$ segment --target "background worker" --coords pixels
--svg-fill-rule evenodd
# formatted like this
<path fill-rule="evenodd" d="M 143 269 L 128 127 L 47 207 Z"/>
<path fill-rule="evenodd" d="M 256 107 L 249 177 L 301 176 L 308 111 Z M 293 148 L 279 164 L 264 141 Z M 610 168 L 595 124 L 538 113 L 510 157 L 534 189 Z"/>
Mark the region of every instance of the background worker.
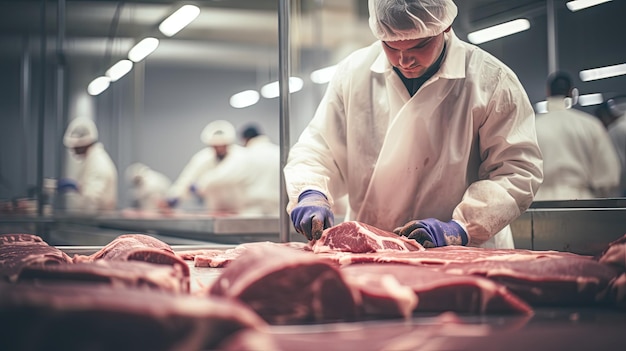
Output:
<path fill-rule="evenodd" d="M 171 185 L 171 180 L 163 174 L 152 169 L 146 165 L 141 163 L 134 163 L 127 168 L 126 173 L 127 178 L 130 183 L 132 191 L 131 197 L 132 199 L 132 207 L 141 210 L 156 210 L 163 207 L 167 198 L 167 193 Z"/>
<path fill-rule="evenodd" d="M 613 196 L 617 194 L 620 172 L 619 160 L 607 131 L 599 120 L 594 116 L 572 108 L 573 86 L 570 75 L 565 72 L 557 72 L 550 75 L 547 82 L 547 113 L 538 115 L 536 119 L 537 139 L 544 158 L 544 181 L 536 195 L 534 200 L 562 200 L 587 199 Z"/>
<path fill-rule="evenodd" d="M 223 120 L 216 120 L 206 125 L 201 134 L 201 140 L 207 147 L 194 154 L 168 192 L 168 198 L 167 203 L 169 208 L 175 208 L 179 203 L 192 197 L 199 197 L 204 203 L 204 208 L 209 211 L 229 211 L 233 208 L 239 208 L 240 196 L 230 198 L 224 197 L 217 191 L 210 194 L 205 190 L 201 195 L 198 189 L 202 179 L 208 180 L 210 173 L 215 172 L 217 167 L 233 163 L 238 154 L 242 152 L 242 147 L 236 144 L 236 129 L 230 122 Z M 207 204 L 205 200 L 211 200 Z M 212 195 L 211 199 L 207 198 Z"/>
<path fill-rule="evenodd" d="M 77 170 L 76 177 L 59 179 L 57 183 L 57 192 L 65 194 L 66 209 L 71 212 L 93 213 L 115 210 L 117 205 L 117 169 L 103 145 L 98 140 L 98 130 L 93 120 L 85 117 L 79 117 L 72 120 L 67 127 L 63 140 L 64 144 L 70 151 L 77 163 Z"/>

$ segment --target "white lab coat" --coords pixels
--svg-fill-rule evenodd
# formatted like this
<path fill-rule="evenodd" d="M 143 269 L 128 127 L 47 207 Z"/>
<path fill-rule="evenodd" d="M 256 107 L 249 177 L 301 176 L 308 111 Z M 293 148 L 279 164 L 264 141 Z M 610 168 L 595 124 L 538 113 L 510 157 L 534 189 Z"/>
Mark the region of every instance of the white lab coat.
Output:
<path fill-rule="evenodd" d="M 117 205 L 117 170 L 115 165 L 101 143 L 97 142 L 87 150 L 84 160 L 80 162 L 76 180 L 79 189 L 78 193 L 69 193 L 67 197 L 66 209 L 71 212 L 90 214 L 94 214 L 99 212 L 115 210 Z"/>
<path fill-rule="evenodd" d="M 133 186 L 132 193 L 133 199 L 137 204 L 138 208 L 144 210 L 154 210 L 159 209 L 166 200 L 167 193 L 171 185 L 170 179 L 162 173 L 147 168 L 142 170 L 140 175 L 141 183 Z"/>
<path fill-rule="evenodd" d="M 183 169 L 174 183 L 168 192 L 168 197 L 183 200 L 187 199 L 191 196 L 190 187 L 192 184 L 196 184 L 201 177 L 221 162 L 216 156 L 214 149 L 210 147 L 205 147 L 193 155 L 187 164 Z"/>
<path fill-rule="evenodd" d="M 349 194 L 349 207 L 346 219 L 361 221 L 389 231 L 412 220 L 433 217 L 443 221 L 458 220 L 466 229 L 472 246 L 510 248 L 514 245 L 508 224 L 528 208 L 542 179 L 541 156 L 536 140 L 533 109 L 521 84 L 511 70 L 484 50 L 460 41 L 452 31 L 446 34 L 447 52 L 440 69 L 412 98 L 384 54 L 380 41 L 357 51 L 340 63 L 314 117 L 292 149 L 285 170 L 290 212 L 296 204 L 298 195 L 305 189 L 320 190 L 332 199 Z"/>
<path fill-rule="evenodd" d="M 626 116 L 625 114 L 609 126 L 608 131 L 610 137 L 614 145 L 618 156 L 620 160 L 621 169 L 620 192 L 620 196 L 626 196 Z"/>
<path fill-rule="evenodd" d="M 223 213 L 238 214 L 244 207 L 246 187 L 241 184 L 241 168 L 248 160 L 246 154 L 246 150 L 240 145 L 233 144 L 229 146 L 228 152 L 225 158 L 218 162 L 214 162 L 210 168 L 205 169 L 203 173 L 198 175 L 196 184 L 198 193 L 204 200 L 205 208 L 211 213 Z"/>
<path fill-rule="evenodd" d="M 562 200 L 587 199 L 612 196 L 616 195 L 620 175 L 619 160 L 606 129 L 598 119 L 591 115 L 575 109 L 567 108 L 564 97 L 548 97 L 548 112 L 537 116 L 536 123 L 538 142 L 544 158 L 544 181 L 536 195 L 535 200 Z"/>
<path fill-rule="evenodd" d="M 245 202 L 243 213 L 252 215 L 256 214 L 278 216 L 280 204 L 280 194 L 281 190 L 280 183 L 280 147 L 272 142 L 266 135 L 260 135 L 249 140 L 246 146 L 248 160 L 242 173 L 247 174 Z"/>

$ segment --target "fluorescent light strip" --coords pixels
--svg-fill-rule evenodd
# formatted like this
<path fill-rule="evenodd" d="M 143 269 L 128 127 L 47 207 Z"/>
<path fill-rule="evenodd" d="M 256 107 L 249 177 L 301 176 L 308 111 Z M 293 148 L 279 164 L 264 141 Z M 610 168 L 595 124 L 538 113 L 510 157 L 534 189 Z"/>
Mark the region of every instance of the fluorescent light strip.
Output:
<path fill-rule="evenodd" d="M 163 21 L 159 26 L 159 30 L 165 35 L 169 37 L 173 36 L 181 30 L 199 16 L 200 10 L 197 6 L 191 5 L 184 5 L 179 9 Z"/>
<path fill-rule="evenodd" d="M 578 103 L 582 106 L 587 106 L 598 105 L 602 103 L 603 101 L 603 95 L 600 93 L 593 93 L 595 94 L 590 94 L 580 95 L 578 98 Z"/>
<path fill-rule="evenodd" d="M 337 67 L 338 66 L 335 65 L 331 66 L 320 69 L 313 71 L 310 75 L 311 80 L 315 83 L 317 84 L 321 84 L 328 83 L 331 79 L 335 72 Z"/>
<path fill-rule="evenodd" d="M 269 83 L 265 85 L 261 88 L 261 95 L 266 98 L 274 98 L 279 96 L 279 81 L 274 81 L 276 82 Z M 293 93 L 301 90 L 303 86 L 303 80 L 298 77 L 289 77 L 289 93 Z"/>
<path fill-rule="evenodd" d="M 471 43 L 475 44 L 479 44 L 517 33 L 523 31 L 530 29 L 530 22 L 526 19 L 517 19 L 512 21 L 504 23 L 473 32 L 468 34 L 468 39 Z"/>
<path fill-rule="evenodd" d="M 590 81 L 613 77 L 622 75 L 626 75 L 626 63 L 616 65 L 580 71 L 579 76 L 581 80 L 585 82 Z"/>
<path fill-rule="evenodd" d="M 612 0 L 577 0 L 573 1 L 570 1 L 566 3 L 567 8 L 571 11 L 573 12 L 587 8 L 604 3 L 611 1 Z"/>
<path fill-rule="evenodd" d="M 142 40 L 138 43 L 129 51 L 128 56 L 129 59 L 134 62 L 138 62 L 142 60 L 150 54 L 157 48 L 159 44 L 159 40 L 155 38 L 151 37 L 147 37 Z"/>
<path fill-rule="evenodd" d="M 88 86 L 87 90 L 90 95 L 95 96 L 100 94 L 108 88 L 110 84 L 110 77 L 100 76 L 92 81 Z"/>
<path fill-rule="evenodd" d="M 230 105 L 234 108 L 242 108 L 250 106 L 255 104 L 259 101 L 260 97 L 259 93 L 254 90 L 247 90 L 233 95 L 230 99 Z"/>
<path fill-rule="evenodd" d="M 109 77 L 111 82 L 115 82 L 125 75 L 131 70 L 133 66 L 133 61 L 123 59 L 118 62 L 106 71 L 106 76 Z"/>

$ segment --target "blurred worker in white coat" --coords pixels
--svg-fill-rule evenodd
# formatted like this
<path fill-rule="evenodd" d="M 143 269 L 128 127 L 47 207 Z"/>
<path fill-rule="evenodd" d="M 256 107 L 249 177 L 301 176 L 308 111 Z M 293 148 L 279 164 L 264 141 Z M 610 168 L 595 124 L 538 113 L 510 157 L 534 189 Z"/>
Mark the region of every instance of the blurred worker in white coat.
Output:
<path fill-rule="evenodd" d="M 254 124 L 249 124 L 242 129 L 241 135 L 247 154 L 247 160 L 243 168 L 239 173 L 248 179 L 242 180 L 246 190 L 244 208 L 241 213 L 248 214 L 271 215 L 276 216 L 279 214 L 280 196 L 280 147 L 276 144 L 272 142 L 268 136 L 262 133 L 260 127 Z"/>
<path fill-rule="evenodd" d="M 103 145 L 98 140 L 98 130 L 93 120 L 85 117 L 78 117 L 71 121 L 66 130 L 63 141 L 66 146 L 78 162 L 78 171 L 75 179 L 68 178 L 60 179 L 57 183 L 57 192 L 66 194 L 66 204 L 67 210 L 73 212 L 94 213 L 116 209 L 117 203 L 117 169 Z"/>
<path fill-rule="evenodd" d="M 619 196 L 626 197 L 626 114 L 623 110 L 619 108 L 615 98 L 611 98 L 604 101 L 595 111 L 596 115 L 602 122 L 607 129 L 620 161 L 621 169 L 620 185 Z M 624 98 L 622 95 L 620 98 Z"/>
<path fill-rule="evenodd" d="M 514 72 L 490 54 L 459 39 L 450 27 L 458 12 L 452 0 L 369 0 L 369 25 L 378 41 L 368 47 L 355 51 L 340 63 L 313 118 L 291 150 L 284 172 L 290 201 L 288 208 L 295 229 L 311 240 L 319 238 L 323 229 L 333 225 L 335 216 L 330 209 L 334 199 L 349 194 L 348 220 L 355 220 L 414 239 L 425 246 L 463 245 L 508 248 L 514 247 L 509 224 L 528 208 L 542 179 L 542 158 L 536 139 L 533 109 L 523 87 Z"/>
<path fill-rule="evenodd" d="M 171 180 L 163 174 L 154 170 L 142 163 L 135 163 L 126 168 L 126 176 L 131 186 L 132 207 L 142 210 L 156 210 L 163 207 L 167 198 L 167 193 L 171 185 Z"/>
<path fill-rule="evenodd" d="M 221 186 L 211 192 L 204 190 L 200 192 L 201 183 L 217 171 L 218 166 L 223 169 L 223 174 L 228 174 L 229 165 L 238 162 L 238 155 L 242 153 L 242 147 L 236 144 L 236 129 L 230 122 L 223 120 L 217 120 L 208 124 L 201 133 L 201 141 L 208 146 L 196 153 L 182 171 L 168 192 L 168 204 L 170 208 L 175 207 L 183 200 L 196 196 L 204 200 L 204 208 L 211 212 L 233 212 L 240 208 L 243 195 L 243 190 L 236 194 L 231 192 L 221 193 Z"/>
<path fill-rule="evenodd" d="M 535 200 L 562 200 L 585 199 L 616 196 L 619 184 L 620 168 L 618 158 L 610 138 L 603 124 L 594 116 L 572 108 L 573 99 L 575 95 L 571 78 L 566 72 L 557 72 L 549 75 L 548 82 L 547 113 L 538 115 L 536 120 L 537 136 L 539 145 L 544 157 L 544 181 L 536 195 Z"/>

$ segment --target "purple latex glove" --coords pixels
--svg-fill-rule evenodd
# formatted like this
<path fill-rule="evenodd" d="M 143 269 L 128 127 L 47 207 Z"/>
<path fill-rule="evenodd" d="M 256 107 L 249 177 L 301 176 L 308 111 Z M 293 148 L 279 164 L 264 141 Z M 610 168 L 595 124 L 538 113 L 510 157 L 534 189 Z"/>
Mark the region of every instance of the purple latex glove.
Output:
<path fill-rule="evenodd" d="M 468 244 L 468 236 L 464 229 L 456 221 L 444 222 L 432 218 L 410 221 L 402 227 L 394 229 L 394 233 L 404 236 L 410 239 L 414 239 L 426 248 L 438 247 L 452 245 L 462 245 L 464 246 Z"/>
<path fill-rule="evenodd" d="M 316 240 L 320 238 L 324 229 L 334 226 L 334 216 L 327 198 L 323 193 L 315 190 L 307 190 L 299 195 L 298 203 L 291 212 L 291 219 L 296 231 L 304 235 L 309 240 Z"/>

